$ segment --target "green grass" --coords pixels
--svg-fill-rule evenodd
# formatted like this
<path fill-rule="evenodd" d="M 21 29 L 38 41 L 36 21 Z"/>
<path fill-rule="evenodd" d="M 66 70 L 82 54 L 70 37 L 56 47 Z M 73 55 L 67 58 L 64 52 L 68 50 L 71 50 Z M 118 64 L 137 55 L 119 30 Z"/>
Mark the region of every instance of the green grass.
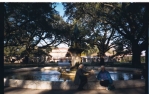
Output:
<path fill-rule="evenodd" d="M 124 67 L 133 68 L 134 66 L 133 67 L 131 63 L 115 63 L 109 66 L 114 67 Z M 141 63 L 141 66 L 137 67 L 140 68 L 144 68 L 142 67 L 146 64 L 145 63 Z"/>
<path fill-rule="evenodd" d="M 8 63 L 10 64 L 4 64 L 4 69 L 9 69 L 13 68 L 17 69 L 18 68 L 31 67 L 41 67 L 54 66 L 58 66 L 58 64 L 56 63 L 42 64 L 37 65 L 39 64 L 12 64 Z M 105 65 L 108 67 L 123 67 L 132 68 L 134 67 L 130 64 L 132 63 L 113 63 L 109 62 L 109 63 Z M 94 65 L 89 62 L 85 62 L 84 64 L 83 62 L 84 66 L 100 66 L 95 64 L 96 65 Z M 143 64 L 139 67 L 142 68 L 144 68 L 142 67 L 146 64 L 145 63 L 141 63 Z M 98 64 L 98 63 L 97 62 L 97 64 Z"/>
<path fill-rule="evenodd" d="M 131 63 L 125 63 L 113 62 L 115 63 L 109 62 L 104 63 L 107 64 L 104 66 L 111 67 L 123 67 L 130 68 L 134 68 Z M 85 62 L 87 63 L 82 63 L 86 66 L 100 66 L 99 63 L 90 64 L 92 63 L 89 62 Z M 143 68 L 143 67 L 145 64 L 146 63 L 141 63 L 141 66 L 138 68 Z"/>
<path fill-rule="evenodd" d="M 8 69 L 15 68 L 15 69 L 19 68 L 32 67 L 40 67 L 53 66 L 58 66 L 58 64 L 56 63 L 51 63 L 47 64 L 38 64 L 40 65 L 36 64 L 4 64 L 4 69 Z"/>

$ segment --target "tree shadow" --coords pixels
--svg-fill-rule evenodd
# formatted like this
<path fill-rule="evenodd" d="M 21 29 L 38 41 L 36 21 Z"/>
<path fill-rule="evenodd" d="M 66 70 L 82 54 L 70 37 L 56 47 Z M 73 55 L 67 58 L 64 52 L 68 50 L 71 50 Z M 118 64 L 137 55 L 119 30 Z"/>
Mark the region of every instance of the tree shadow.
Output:
<path fill-rule="evenodd" d="M 40 94 L 74 94 L 81 91 L 76 90 L 60 90 L 54 89 L 52 90 L 46 90 L 39 93 Z"/>
<path fill-rule="evenodd" d="M 4 88 L 4 93 L 8 92 L 17 91 L 15 90 L 19 91 L 23 91 L 23 89 L 19 87 L 14 87 L 16 88 L 12 87 L 14 88 L 6 86 Z"/>
<path fill-rule="evenodd" d="M 145 91 L 145 87 L 135 87 L 133 88 L 121 88 L 113 90 L 111 90 L 115 93 L 113 94 L 146 94 Z"/>

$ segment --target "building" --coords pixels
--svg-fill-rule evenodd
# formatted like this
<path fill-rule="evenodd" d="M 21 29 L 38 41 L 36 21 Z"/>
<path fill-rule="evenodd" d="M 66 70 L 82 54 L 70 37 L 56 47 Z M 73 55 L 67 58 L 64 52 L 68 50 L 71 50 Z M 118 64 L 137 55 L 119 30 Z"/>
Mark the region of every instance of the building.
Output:
<path fill-rule="evenodd" d="M 62 48 L 58 47 L 60 48 L 56 48 L 52 49 L 52 52 L 48 53 L 53 57 L 50 58 L 50 62 L 53 61 L 53 62 L 64 61 L 62 62 L 68 61 L 71 59 L 67 57 L 66 58 L 67 51 L 68 53 L 68 48 L 60 47 Z M 47 57 L 47 59 L 48 59 L 48 58 Z"/>

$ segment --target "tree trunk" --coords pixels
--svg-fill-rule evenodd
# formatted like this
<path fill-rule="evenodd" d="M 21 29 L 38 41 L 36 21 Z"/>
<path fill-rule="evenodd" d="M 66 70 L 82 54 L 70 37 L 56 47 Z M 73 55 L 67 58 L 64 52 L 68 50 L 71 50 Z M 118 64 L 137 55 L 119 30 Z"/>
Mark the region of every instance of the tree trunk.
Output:
<path fill-rule="evenodd" d="M 81 54 L 83 50 L 83 49 L 78 48 L 74 48 L 70 47 L 68 50 L 71 54 L 72 59 L 71 60 L 71 66 L 73 67 L 77 62 L 80 63 L 81 63 Z"/>
<path fill-rule="evenodd" d="M 81 53 L 72 53 L 72 57 L 71 66 L 75 66 L 76 63 L 81 63 Z"/>
<path fill-rule="evenodd" d="M 98 49 L 99 51 L 98 55 L 99 57 L 104 56 L 105 56 L 105 51 L 103 50 Z"/>
<path fill-rule="evenodd" d="M 141 51 L 138 44 L 135 42 L 133 43 L 132 44 L 132 54 L 133 52 L 132 57 L 132 66 L 136 68 L 139 67 L 140 67 L 141 63 L 140 57 L 141 53 Z"/>
<path fill-rule="evenodd" d="M 105 52 L 106 52 L 104 45 L 102 48 L 101 45 L 98 45 L 98 49 L 99 51 L 98 55 L 99 57 L 104 56 L 105 56 Z"/>

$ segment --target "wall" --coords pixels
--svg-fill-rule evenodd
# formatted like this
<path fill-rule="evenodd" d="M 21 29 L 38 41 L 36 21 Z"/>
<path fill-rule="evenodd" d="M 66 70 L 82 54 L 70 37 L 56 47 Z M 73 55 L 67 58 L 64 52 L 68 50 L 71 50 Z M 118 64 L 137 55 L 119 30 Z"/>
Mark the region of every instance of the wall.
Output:
<path fill-rule="evenodd" d="M 71 81 L 54 81 L 56 82 L 52 81 L 40 81 L 26 80 L 22 80 L 14 79 L 16 80 L 4 78 L 4 86 L 17 87 L 25 88 L 34 89 L 50 89 L 48 90 L 55 89 L 61 89 L 65 90 L 70 89 L 77 89 L 78 86 L 76 85 Z M 145 84 L 144 80 L 127 80 L 125 81 L 114 81 L 114 83 L 113 83 L 116 89 L 121 88 L 128 88 L 141 87 L 145 86 Z M 100 86 L 99 82 L 97 81 L 88 81 L 87 86 L 86 84 L 84 88 L 87 89 L 105 89 L 104 87 Z"/>
<path fill-rule="evenodd" d="M 68 89 L 77 89 L 78 85 L 77 87 L 72 81 L 55 81 L 57 82 L 51 81 L 43 81 L 27 80 L 11 79 L 4 78 L 4 86 L 17 87 L 25 88 L 36 89 L 65 89 L 63 90 Z M 145 86 L 145 80 L 120 80 L 118 81 L 114 81 L 113 83 L 115 86 L 115 88 L 128 88 L 141 87 Z M 13 69 L 9 70 L 5 70 L 4 72 L 6 73 L 11 72 L 20 72 L 25 71 L 42 70 L 56 70 L 59 68 L 57 67 L 44 67 L 40 68 L 36 67 L 31 67 L 33 68 L 23 68 L 12 70 Z M 105 89 L 104 87 L 100 86 L 99 82 L 96 80 L 89 80 L 87 85 L 84 87 L 87 89 Z M 137 72 L 141 71 L 139 69 L 129 68 L 113 67 L 106 67 L 107 70 L 117 70 L 130 71 Z M 87 67 L 87 69 L 92 69 L 93 67 Z M 95 70 L 96 69 L 100 69 L 99 67 L 94 67 Z"/>

